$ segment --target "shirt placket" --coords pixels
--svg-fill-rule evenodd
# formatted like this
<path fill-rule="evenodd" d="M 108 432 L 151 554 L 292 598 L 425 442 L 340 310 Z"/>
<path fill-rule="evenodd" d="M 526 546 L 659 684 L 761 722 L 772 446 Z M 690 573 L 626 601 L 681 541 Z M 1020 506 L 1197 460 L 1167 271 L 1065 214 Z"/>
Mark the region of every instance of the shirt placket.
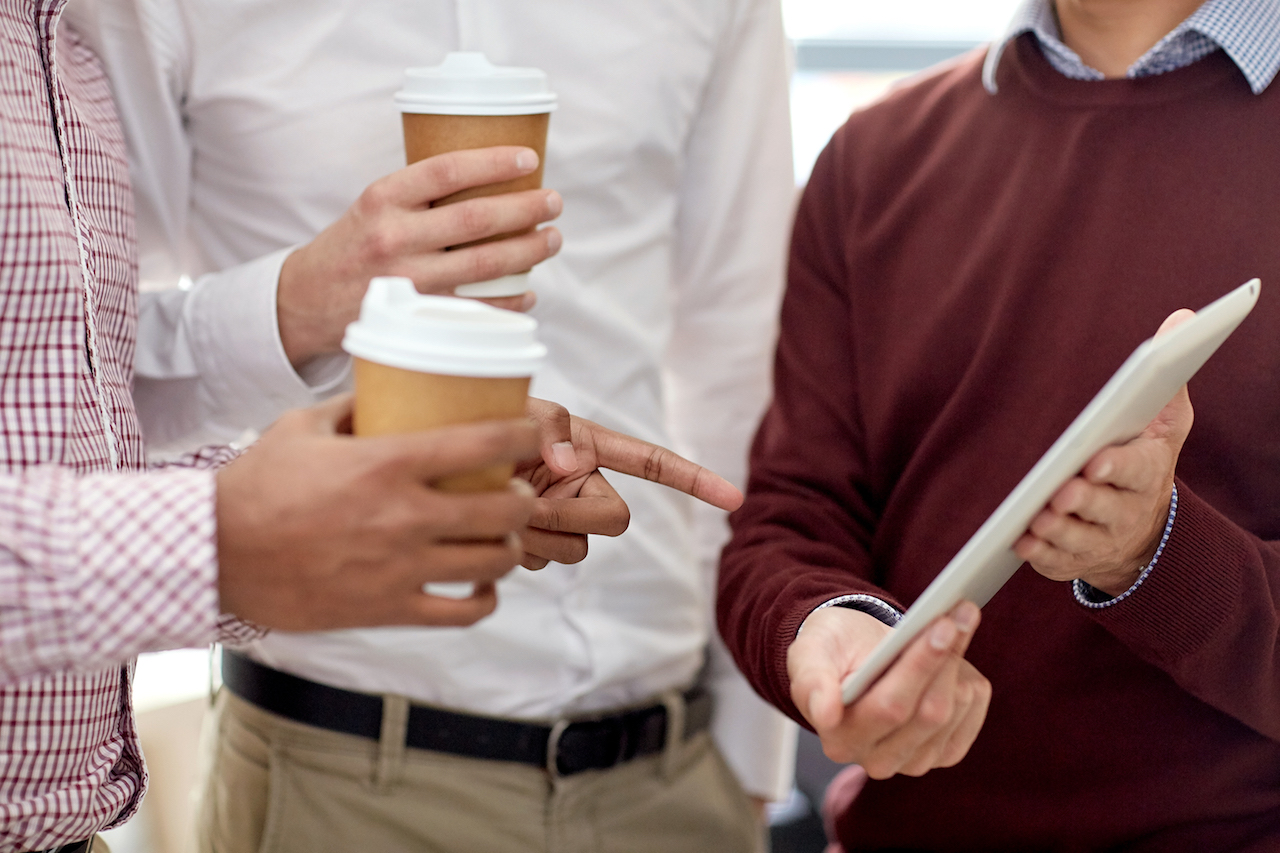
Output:
<path fill-rule="evenodd" d="M 56 56 L 58 23 L 67 0 L 44 0 L 37 4 L 37 18 L 40 26 L 47 84 L 64 184 L 64 193 L 75 232 L 79 263 L 85 327 L 85 353 L 93 400 L 105 441 L 111 470 L 120 470 L 120 456 L 118 436 L 112 419 L 99 356 L 96 281 L 89 261 L 90 237 L 80 206 L 75 178 L 72 149 L 68 142 L 65 111 L 67 102 L 57 71 Z"/>

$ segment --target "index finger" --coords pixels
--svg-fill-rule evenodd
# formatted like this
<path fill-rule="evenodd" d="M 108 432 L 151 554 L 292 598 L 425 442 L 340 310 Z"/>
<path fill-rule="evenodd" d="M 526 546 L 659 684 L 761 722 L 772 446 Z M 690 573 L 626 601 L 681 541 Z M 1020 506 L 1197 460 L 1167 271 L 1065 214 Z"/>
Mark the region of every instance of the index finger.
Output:
<path fill-rule="evenodd" d="M 465 189 L 511 180 L 532 173 L 539 165 L 538 155 L 531 148 L 516 146 L 497 146 L 488 148 L 463 150 L 445 153 L 418 161 L 382 179 L 386 199 L 405 207 L 423 206 Z"/>
<path fill-rule="evenodd" d="M 683 492 L 719 508 L 731 511 L 742 505 L 743 497 L 739 490 L 714 472 L 688 460 L 668 449 L 610 430 L 588 421 L 581 421 L 582 427 L 592 432 L 598 465 L 622 473 L 642 478 Z"/>

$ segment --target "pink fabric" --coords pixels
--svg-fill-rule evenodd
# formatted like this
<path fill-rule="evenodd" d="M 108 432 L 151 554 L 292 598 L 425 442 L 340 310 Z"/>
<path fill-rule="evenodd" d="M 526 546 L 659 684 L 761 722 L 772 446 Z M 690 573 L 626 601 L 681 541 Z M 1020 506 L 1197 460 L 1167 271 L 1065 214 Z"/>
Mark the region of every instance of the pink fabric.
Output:
<path fill-rule="evenodd" d="M 870 778 L 860 765 L 849 765 L 839 772 L 829 784 L 825 792 L 821 809 L 823 824 L 828 839 L 836 839 L 835 820 L 837 816 L 846 812 Z M 825 853 L 843 853 L 844 849 L 838 841 L 832 841 Z"/>
<path fill-rule="evenodd" d="M 46 848 L 80 840 L 133 814 L 146 784 L 130 701 L 131 658 L 141 651 L 210 642 L 218 633 L 213 477 L 207 469 L 232 458 L 227 448 L 195 455 L 184 469 L 144 474 L 143 440 L 130 394 L 136 321 L 136 261 L 127 167 L 121 134 L 105 79 L 91 52 L 58 22 L 64 0 L 0 0 L 0 853 Z M 234 625 L 241 637 L 253 630 Z"/>

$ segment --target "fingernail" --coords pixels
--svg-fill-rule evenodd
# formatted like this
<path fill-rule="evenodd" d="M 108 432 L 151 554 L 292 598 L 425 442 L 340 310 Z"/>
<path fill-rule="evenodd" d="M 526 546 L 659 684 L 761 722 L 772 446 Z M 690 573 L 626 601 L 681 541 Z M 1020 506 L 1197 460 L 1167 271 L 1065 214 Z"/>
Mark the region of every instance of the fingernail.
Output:
<path fill-rule="evenodd" d="M 509 485 L 512 490 L 523 496 L 532 497 L 536 497 L 536 492 L 530 483 L 521 478 L 514 477 L 509 480 Z"/>
<path fill-rule="evenodd" d="M 557 464 L 564 470 L 568 472 L 573 472 L 577 470 L 578 466 L 578 461 L 576 456 L 576 452 L 571 442 L 559 442 L 552 445 L 553 456 Z"/>
<path fill-rule="evenodd" d="M 964 602 L 953 612 L 953 618 L 958 628 L 964 633 L 969 633 L 973 631 L 977 624 L 979 616 L 979 611 L 977 607 L 970 602 Z"/>
<path fill-rule="evenodd" d="M 950 647 L 956 638 L 956 624 L 950 619 L 944 618 L 934 626 L 930 632 L 929 643 L 935 650 L 944 650 Z"/>
<path fill-rule="evenodd" d="M 523 295 L 520 310 L 522 312 L 527 312 L 533 308 L 536 302 L 536 294 L 532 291 L 528 291 Z"/>
<path fill-rule="evenodd" d="M 516 164 L 518 168 L 524 171 L 531 171 L 537 167 L 538 163 L 538 158 L 536 152 L 526 149 L 519 152 L 516 157 Z"/>
<path fill-rule="evenodd" d="M 808 703 L 808 720 L 812 723 L 817 720 L 817 707 L 820 697 L 820 690 L 816 689 L 811 692 Z"/>
<path fill-rule="evenodd" d="M 547 194 L 546 201 L 548 212 L 554 216 L 558 216 L 563 211 L 563 200 L 559 193 L 553 190 Z"/>
<path fill-rule="evenodd" d="M 522 540 L 518 533 L 511 531 L 506 536 L 506 544 L 511 548 L 523 554 Z"/>
<path fill-rule="evenodd" d="M 558 229 L 552 228 L 545 229 L 548 250 L 553 254 L 559 251 L 562 245 L 563 239 Z"/>
<path fill-rule="evenodd" d="M 1095 476 L 1099 478 L 1104 478 L 1111 474 L 1114 467 L 1112 462 L 1110 460 L 1106 460 L 1097 467 Z"/>

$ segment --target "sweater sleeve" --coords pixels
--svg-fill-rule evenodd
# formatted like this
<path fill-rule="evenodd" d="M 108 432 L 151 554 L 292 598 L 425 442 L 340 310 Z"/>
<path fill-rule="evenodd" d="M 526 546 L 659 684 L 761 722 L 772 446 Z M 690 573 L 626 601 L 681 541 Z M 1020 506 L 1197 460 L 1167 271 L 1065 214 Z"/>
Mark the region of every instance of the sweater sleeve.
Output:
<path fill-rule="evenodd" d="M 819 159 L 797 215 L 775 364 L 774 395 L 753 445 L 746 503 L 732 518 L 733 536 L 722 557 L 718 596 L 718 621 L 723 636 L 737 663 L 760 694 L 799 722 L 804 721 L 791 701 L 785 654 L 804 618 L 822 604 L 841 595 L 869 594 L 901 609 L 900 603 L 875 583 L 869 547 L 879 514 L 866 461 L 857 407 L 855 351 L 849 333 L 850 306 L 838 224 L 844 178 L 838 167 L 842 138 L 839 134 Z"/>
<path fill-rule="evenodd" d="M 1112 607 L 1089 611 L 1095 620 L 1146 661 L 1166 671 L 1184 690 L 1273 740 L 1280 740 L 1280 542 L 1265 541 L 1236 526 L 1179 480 L 1177 517 L 1157 566 L 1137 591 Z"/>

